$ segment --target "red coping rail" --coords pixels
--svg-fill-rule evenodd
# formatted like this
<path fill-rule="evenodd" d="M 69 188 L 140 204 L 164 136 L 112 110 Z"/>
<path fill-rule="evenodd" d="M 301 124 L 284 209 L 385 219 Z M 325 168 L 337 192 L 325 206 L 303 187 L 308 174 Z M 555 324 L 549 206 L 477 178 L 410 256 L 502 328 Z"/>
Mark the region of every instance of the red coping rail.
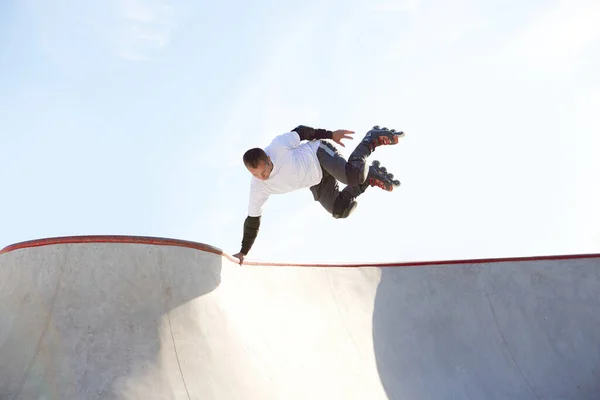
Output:
<path fill-rule="evenodd" d="M 103 243 L 139 244 L 186 247 L 223 256 L 233 262 L 238 263 L 237 259 L 216 247 L 201 243 L 176 239 L 142 236 L 102 235 L 89 235 L 87 236 L 72 236 L 45 238 L 17 243 L 6 247 L 0 251 L 0 255 L 9 252 L 21 249 L 60 244 Z M 322 267 L 404 267 L 437 265 L 470 264 L 527 261 L 558 260 L 566 260 L 590 258 L 600 258 L 600 253 L 592 253 L 588 254 L 572 254 L 541 256 L 519 257 L 490 258 L 454 260 L 396 262 L 374 263 L 287 263 L 246 260 L 243 265 L 266 266 Z"/>

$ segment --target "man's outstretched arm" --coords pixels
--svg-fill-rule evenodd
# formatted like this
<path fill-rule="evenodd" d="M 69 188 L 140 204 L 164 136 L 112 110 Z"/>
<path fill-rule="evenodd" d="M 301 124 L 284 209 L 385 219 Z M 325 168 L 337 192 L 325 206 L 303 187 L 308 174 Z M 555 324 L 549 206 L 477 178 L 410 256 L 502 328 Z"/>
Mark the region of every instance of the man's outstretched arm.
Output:
<path fill-rule="evenodd" d="M 292 131 L 296 132 L 299 136 L 301 140 L 307 140 L 311 141 L 313 140 L 328 139 L 332 139 L 333 135 L 332 131 L 324 129 L 317 129 L 307 126 L 303 125 L 300 125 L 292 130 Z"/>
<path fill-rule="evenodd" d="M 251 217 L 253 216 L 248 216 L 244 223 L 244 232 L 243 236 L 241 252 L 245 255 L 247 255 L 253 245 L 258 233 L 260 227 L 261 217 L 259 216 Z"/>
<path fill-rule="evenodd" d="M 303 125 L 299 125 L 299 126 L 293 129 L 292 132 L 296 132 L 301 140 L 307 140 L 311 141 L 314 140 L 331 139 L 342 146 L 344 147 L 346 146 L 342 143 L 342 139 L 353 139 L 351 135 L 355 133 L 352 131 L 341 129 L 334 131 L 323 129 L 317 129 Z"/>
<path fill-rule="evenodd" d="M 245 220 L 244 224 L 243 235 L 242 243 L 240 252 L 233 256 L 239 258 L 242 264 L 244 258 L 249 252 L 253 245 L 258 233 L 261 220 L 260 216 L 251 217 L 253 216 L 248 216 Z"/>

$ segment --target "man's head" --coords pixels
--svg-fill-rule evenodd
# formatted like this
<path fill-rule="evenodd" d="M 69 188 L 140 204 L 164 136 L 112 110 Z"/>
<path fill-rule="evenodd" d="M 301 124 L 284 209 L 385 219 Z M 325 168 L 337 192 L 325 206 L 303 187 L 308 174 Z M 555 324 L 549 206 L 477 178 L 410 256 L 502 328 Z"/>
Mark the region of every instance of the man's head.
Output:
<path fill-rule="evenodd" d="M 246 168 L 250 171 L 252 175 L 261 180 L 267 180 L 269 177 L 273 169 L 273 164 L 263 149 L 258 148 L 254 148 L 249 150 L 244 154 L 243 159 Z"/>

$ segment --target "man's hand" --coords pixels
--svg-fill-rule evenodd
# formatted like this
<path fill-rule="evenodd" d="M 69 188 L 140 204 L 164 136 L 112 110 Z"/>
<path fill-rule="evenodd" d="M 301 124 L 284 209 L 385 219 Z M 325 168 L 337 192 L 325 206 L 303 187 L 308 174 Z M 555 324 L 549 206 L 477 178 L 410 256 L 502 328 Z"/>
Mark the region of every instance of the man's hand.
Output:
<path fill-rule="evenodd" d="M 245 255 L 244 254 L 240 252 L 241 253 L 238 253 L 232 256 L 239 259 L 239 264 L 243 264 Z"/>
<path fill-rule="evenodd" d="M 340 141 L 343 139 L 348 139 L 352 140 L 353 139 L 350 135 L 354 134 L 355 132 L 354 131 L 344 130 L 337 130 L 332 133 L 332 140 L 334 141 L 343 147 L 345 147 L 345 145 Z"/>

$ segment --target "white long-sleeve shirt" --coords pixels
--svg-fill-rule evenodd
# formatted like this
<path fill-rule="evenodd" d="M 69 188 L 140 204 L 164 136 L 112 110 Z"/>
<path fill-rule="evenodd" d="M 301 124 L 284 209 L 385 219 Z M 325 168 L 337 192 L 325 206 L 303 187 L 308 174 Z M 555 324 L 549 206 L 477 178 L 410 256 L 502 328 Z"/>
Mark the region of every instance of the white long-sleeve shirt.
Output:
<path fill-rule="evenodd" d="M 248 212 L 249 216 L 254 217 L 262 215 L 265 203 L 272 194 L 281 194 L 316 185 L 322 180 L 322 170 L 316 154 L 320 144 L 319 140 L 301 142 L 298 132 L 292 131 L 277 136 L 264 150 L 271 159 L 274 167 L 268 180 L 262 181 L 253 176 L 251 181 Z"/>

